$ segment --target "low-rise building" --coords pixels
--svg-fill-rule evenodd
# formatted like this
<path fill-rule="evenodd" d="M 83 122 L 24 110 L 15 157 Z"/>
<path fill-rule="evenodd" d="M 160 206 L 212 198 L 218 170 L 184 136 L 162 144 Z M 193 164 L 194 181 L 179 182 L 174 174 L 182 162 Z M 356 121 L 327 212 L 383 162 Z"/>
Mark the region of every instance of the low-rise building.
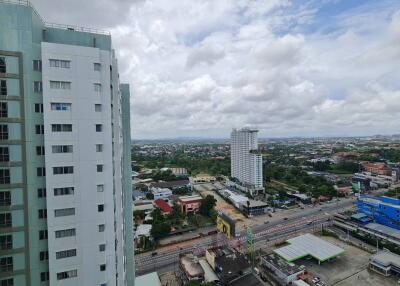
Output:
<path fill-rule="evenodd" d="M 224 285 L 232 285 L 233 282 L 247 275 L 251 274 L 251 267 L 245 256 L 241 253 L 227 247 L 223 247 L 221 248 L 215 248 L 206 250 L 206 259 L 219 278 L 220 282 Z"/>
<path fill-rule="evenodd" d="M 142 224 L 137 226 L 135 233 L 135 239 L 137 240 L 141 238 L 141 237 L 145 237 L 149 238 L 151 236 L 150 232 L 151 234 L 152 225 L 150 224 Z"/>
<path fill-rule="evenodd" d="M 311 197 L 306 195 L 307 194 L 297 193 L 287 193 L 288 197 L 293 198 L 298 202 L 300 202 L 304 204 L 310 204 L 311 202 Z"/>
<path fill-rule="evenodd" d="M 157 272 L 153 272 L 151 273 L 139 276 L 136 277 L 134 285 L 139 286 L 160 286 L 162 285 L 159 277 Z"/>
<path fill-rule="evenodd" d="M 387 251 L 382 251 L 370 257 L 369 268 L 372 270 L 381 274 L 385 276 L 389 276 L 393 274 L 398 275 L 400 274 L 400 256 L 391 252 Z"/>
<path fill-rule="evenodd" d="M 186 214 L 193 213 L 197 213 L 200 207 L 202 199 L 202 197 L 198 195 L 193 195 L 189 196 L 181 196 L 177 198 L 177 203 L 180 207 L 181 205 L 181 211 Z"/>
<path fill-rule="evenodd" d="M 240 209 L 241 205 L 246 203 L 248 200 L 248 198 L 247 197 L 236 193 L 227 189 L 221 189 L 223 190 L 218 190 L 218 193 L 224 197 L 224 198 L 229 200 L 236 208 Z"/>
<path fill-rule="evenodd" d="M 400 211 L 400 201 L 399 199 L 382 196 L 382 197 L 363 196 L 359 197 L 356 203 L 358 212 L 363 213 L 370 217 L 376 222 L 399 230 L 400 228 L 400 221 L 399 217 Z"/>
<path fill-rule="evenodd" d="M 149 200 L 135 200 L 133 203 L 133 210 L 138 211 L 143 211 L 147 214 L 153 211 L 154 209 L 153 201 Z"/>
<path fill-rule="evenodd" d="M 151 190 L 152 195 L 153 193 L 154 198 L 153 198 L 154 200 L 161 199 L 167 200 L 171 198 L 173 193 L 172 192 L 170 189 L 166 188 L 159 188 L 153 187 Z"/>
<path fill-rule="evenodd" d="M 152 183 L 151 186 L 153 188 L 164 188 L 175 189 L 183 187 L 189 187 L 190 185 L 190 183 L 188 179 L 184 179 L 186 180 L 181 180 L 162 182 Z"/>
<path fill-rule="evenodd" d="M 208 174 L 202 173 L 196 175 L 188 178 L 190 179 L 189 180 L 192 185 L 194 184 L 207 183 L 212 183 L 216 181 L 216 179 L 215 177 Z"/>
<path fill-rule="evenodd" d="M 306 270 L 304 266 L 298 266 L 293 263 L 288 262 L 278 256 L 273 254 L 271 254 L 262 256 L 261 260 L 262 266 L 266 268 L 273 274 L 274 278 L 284 285 L 288 285 L 292 283 L 300 278 L 306 274 Z"/>
<path fill-rule="evenodd" d="M 157 208 L 159 208 L 163 213 L 164 214 L 169 214 L 173 211 L 172 207 L 164 200 L 162 199 L 158 199 L 154 201 L 154 202 Z"/>
<path fill-rule="evenodd" d="M 370 162 L 366 161 L 368 162 L 362 162 L 361 164 L 364 170 L 371 173 L 375 175 L 379 175 L 392 176 L 392 172 L 390 168 L 387 167 L 385 163 L 379 162 Z"/>
<path fill-rule="evenodd" d="M 194 255 L 190 253 L 191 254 L 187 254 L 180 257 L 180 266 L 184 275 L 187 280 L 192 281 L 197 281 L 202 282 L 204 279 L 204 271 L 199 262 L 199 259 Z"/>
<path fill-rule="evenodd" d="M 269 205 L 267 203 L 260 201 L 253 200 L 249 200 L 246 202 L 241 204 L 241 208 L 244 214 L 250 217 L 267 213 L 270 209 Z"/>

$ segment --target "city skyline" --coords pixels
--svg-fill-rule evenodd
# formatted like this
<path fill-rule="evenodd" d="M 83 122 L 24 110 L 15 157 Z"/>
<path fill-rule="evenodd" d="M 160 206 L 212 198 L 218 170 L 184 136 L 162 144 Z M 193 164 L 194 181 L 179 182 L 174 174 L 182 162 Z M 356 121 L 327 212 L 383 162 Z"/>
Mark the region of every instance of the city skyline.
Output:
<path fill-rule="evenodd" d="M 137 139 L 171 138 L 196 136 L 221 138 L 221 134 L 228 134 L 232 128 L 247 125 L 256 126 L 260 131 L 260 137 L 323 136 L 353 136 L 398 133 L 396 124 L 399 108 L 399 75 L 394 70 L 399 64 L 398 44 L 400 39 L 400 2 L 391 0 L 381 1 L 218 1 L 188 1 L 183 4 L 177 1 L 109 1 L 95 5 L 91 2 L 65 1 L 56 4 L 41 0 L 33 0 L 37 8 L 49 21 L 102 28 L 110 31 L 121 62 L 121 78 L 132 85 L 132 138 Z"/>

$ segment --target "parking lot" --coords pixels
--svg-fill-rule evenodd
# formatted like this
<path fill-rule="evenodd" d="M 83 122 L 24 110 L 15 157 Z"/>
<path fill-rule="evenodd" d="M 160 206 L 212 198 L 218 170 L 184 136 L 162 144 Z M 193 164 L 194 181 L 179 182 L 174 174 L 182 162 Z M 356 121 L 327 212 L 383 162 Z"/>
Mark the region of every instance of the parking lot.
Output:
<path fill-rule="evenodd" d="M 355 247 L 346 244 L 334 238 L 328 237 L 323 237 L 323 239 L 331 242 L 346 250 L 345 254 L 331 261 L 324 262 L 320 265 L 314 260 L 310 258 L 297 261 L 294 263 L 301 265 L 305 265 L 309 273 L 313 277 L 319 276 L 325 285 L 348 286 L 354 286 L 358 285 L 367 286 L 383 286 L 398 285 L 397 280 L 393 277 L 385 277 L 372 271 L 368 270 L 369 258 L 371 254 Z"/>

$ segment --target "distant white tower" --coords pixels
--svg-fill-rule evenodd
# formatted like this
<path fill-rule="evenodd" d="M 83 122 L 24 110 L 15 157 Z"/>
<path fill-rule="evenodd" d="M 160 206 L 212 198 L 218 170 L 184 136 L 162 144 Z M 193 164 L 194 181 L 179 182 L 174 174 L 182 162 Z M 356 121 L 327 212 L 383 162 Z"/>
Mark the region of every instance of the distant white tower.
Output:
<path fill-rule="evenodd" d="M 243 128 L 241 129 L 233 129 L 231 135 L 231 176 L 239 180 L 240 184 L 243 188 L 243 190 L 250 192 L 252 195 L 264 190 L 263 186 L 262 169 L 262 157 L 258 149 L 258 137 L 257 139 L 258 129 Z"/>

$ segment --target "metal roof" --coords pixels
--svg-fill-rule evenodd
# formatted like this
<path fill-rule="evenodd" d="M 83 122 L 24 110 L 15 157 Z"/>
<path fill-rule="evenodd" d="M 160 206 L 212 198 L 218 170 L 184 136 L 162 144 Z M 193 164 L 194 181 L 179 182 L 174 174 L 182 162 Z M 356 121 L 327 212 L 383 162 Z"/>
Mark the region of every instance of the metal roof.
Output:
<path fill-rule="evenodd" d="M 317 237 L 311 234 L 306 234 L 287 240 L 290 245 L 274 250 L 275 253 L 290 262 L 294 261 L 307 256 L 311 256 L 321 262 L 325 261 L 332 258 L 336 257 L 343 253 L 344 253 L 344 249 Z"/>
<path fill-rule="evenodd" d="M 400 239 L 400 230 L 395 229 L 381 224 L 375 223 L 369 223 L 364 226 L 364 227 L 383 234 Z"/>
<path fill-rule="evenodd" d="M 390 266 L 394 266 L 398 268 L 400 268 L 400 256 L 391 252 L 387 251 L 382 251 L 376 254 L 371 257 L 371 261 L 382 265 L 386 267 Z"/>
<path fill-rule="evenodd" d="M 157 272 L 153 272 L 151 273 L 136 277 L 135 280 L 135 285 L 138 286 L 161 286 L 161 283 L 159 278 Z"/>

